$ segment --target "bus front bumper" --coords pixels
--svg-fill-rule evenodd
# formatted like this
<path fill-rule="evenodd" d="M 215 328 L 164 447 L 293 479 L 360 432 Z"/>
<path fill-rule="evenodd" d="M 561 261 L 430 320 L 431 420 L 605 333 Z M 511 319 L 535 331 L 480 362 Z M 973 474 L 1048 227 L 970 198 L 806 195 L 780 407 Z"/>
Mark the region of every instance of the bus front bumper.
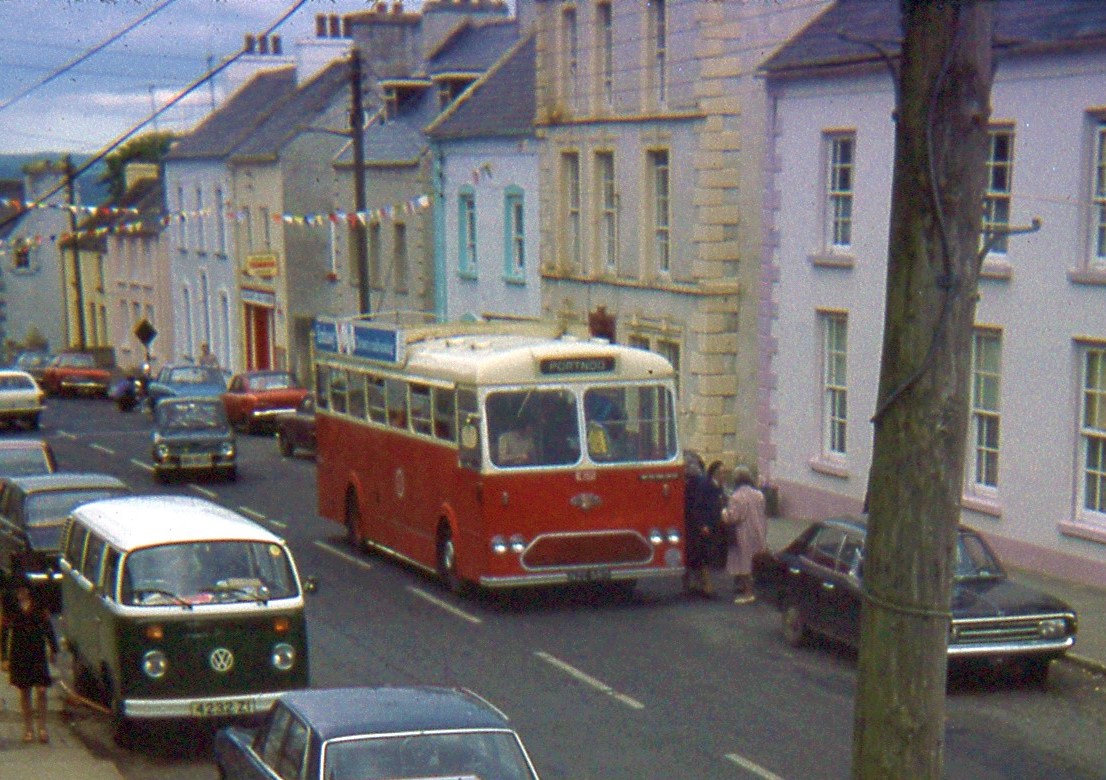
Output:
<path fill-rule="evenodd" d="M 566 569 L 547 572 L 533 572 L 517 575 L 480 577 L 479 586 L 491 589 L 564 584 L 595 583 L 650 579 L 679 578 L 683 576 L 685 570 L 683 566 L 630 568 L 597 566 Z"/>

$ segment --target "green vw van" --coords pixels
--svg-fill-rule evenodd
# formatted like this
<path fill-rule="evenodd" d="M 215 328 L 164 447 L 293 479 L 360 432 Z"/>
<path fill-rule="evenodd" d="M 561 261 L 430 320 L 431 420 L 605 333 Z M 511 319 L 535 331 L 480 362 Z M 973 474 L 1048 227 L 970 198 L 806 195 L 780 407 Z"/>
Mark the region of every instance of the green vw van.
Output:
<path fill-rule="evenodd" d="M 314 590 L 313 579 L 301 583 L 291 552 L 281 538 L 233 511 L 203 499 L 181 496 L 135 496 L 91 502 L 74 510 L 67 521 L 62 544 L 62 595 L 61 632 L 72 654 L 76 692 L 110 707 L 120 737 L 127 722 L 169 718 L 209 718 L 250 716 L 265 711 L 282 691 L 308 687 L 308 644 L 304 613 L 304 592 Z"/>

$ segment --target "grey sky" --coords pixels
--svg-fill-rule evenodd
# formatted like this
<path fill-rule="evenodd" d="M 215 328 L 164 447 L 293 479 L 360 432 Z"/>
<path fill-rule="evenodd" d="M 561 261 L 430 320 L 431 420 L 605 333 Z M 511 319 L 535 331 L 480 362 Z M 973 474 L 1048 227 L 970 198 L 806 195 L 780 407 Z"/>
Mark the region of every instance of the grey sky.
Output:
<path fill-rule="evenodd" d="M 9 100 L 153 10 L 163 0 L 0 0 L 0 154 L 46 151 L 96 152 L 134 127 L 210 68 L 242 48 L 244 36 L 264 31 L 296 4 L 294 0 L 176 0 L 137 28 L 64 75 L 7 107 Z M 371 0 L 308 0 L 276 33 L 282 36 L 286 53 L 292 53 L 295 41 L 313 37 L 316 13 L 346 13 L 372 6 Z M 206 86 L 157 119 L 159 129 L 187 130 L 210 109 L 211 92 Z M 413 9 L 422 4 L 417 0 L 407 0 L 405 6 Z"/>

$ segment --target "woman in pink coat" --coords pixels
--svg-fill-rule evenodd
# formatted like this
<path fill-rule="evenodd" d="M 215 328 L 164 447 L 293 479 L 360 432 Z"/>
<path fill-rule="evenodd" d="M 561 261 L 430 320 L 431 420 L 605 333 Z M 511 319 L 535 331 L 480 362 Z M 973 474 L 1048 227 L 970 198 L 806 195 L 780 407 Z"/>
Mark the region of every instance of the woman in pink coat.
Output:
<path fill-rule="evenodd" d="M 730 496 L 723 515 L 723 522 L 733 526 L 732 541 L 729 545 L 726 564 L 727 573 L 733 576 L 735 587 L 735 604 L 748 604 L 755 601 L 752 583 L 752 563 L 754 555 L 766 549 L 767 524 L 765 498 L 762 492 L 754 486 L 750 469 L 739 465 L 734 472 L 734 491 Z"/>

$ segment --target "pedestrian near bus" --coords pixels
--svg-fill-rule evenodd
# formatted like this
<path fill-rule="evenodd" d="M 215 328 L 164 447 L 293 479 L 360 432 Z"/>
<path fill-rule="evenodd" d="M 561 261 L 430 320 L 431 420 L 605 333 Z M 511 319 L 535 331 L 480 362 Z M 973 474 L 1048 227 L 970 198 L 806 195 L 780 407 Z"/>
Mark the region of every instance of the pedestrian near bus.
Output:
<path fill-rule="evenodd" d="M 6 633 L 2 659 L 3 670 L 8 671 L 10 684 L 19 689 L 24 728 L 23 741 L 28 744 L 36 738 L 42 743 L 47 743 L 49 738 L 46 726 L 46 690 L 52 683 L 48 665 L 56 660 L 58 645 L 48 610 L 37 602 L 29 583 L 24 580 L 15 583 L 13 599 L 6 606 L 3 617 Z"/>
<path fill-rule="evenodd" d="M 734 488 L 723 514 L 723 521 L 733 528 L 726 561 L 726 571 L 734 578 L 735 604 L 748 604 L 755 601 L 752 579 L 752 564 L 754 556 L 767 548 L 767 527 L 766 504 L 764 494 L 755 486 L 751 471 L 747 467 L 739 466 L 734 469 Z"/>
<path fill-rule="evenodd" d="M 722 462 L 714 461 L 704 474 L 702 459 L 697 454 L 688 458 L 685 509 L 686 568 L 684 582 L 686 591 L 710 597 L 715 593 L 710 570 L 721 568 L 725 560 L 725 548 L 721 532 L 721 511 L 726 500 L 717 476 Z"/>

